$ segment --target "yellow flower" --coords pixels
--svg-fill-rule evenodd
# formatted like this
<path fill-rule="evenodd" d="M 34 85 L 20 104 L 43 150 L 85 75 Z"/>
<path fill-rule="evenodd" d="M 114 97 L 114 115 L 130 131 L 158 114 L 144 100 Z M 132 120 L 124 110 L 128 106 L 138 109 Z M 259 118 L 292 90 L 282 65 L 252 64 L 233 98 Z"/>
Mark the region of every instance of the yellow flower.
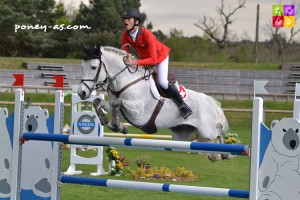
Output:
<path fill-rule="evenodd" d="M 118 168 L 122 170 L 123 168 L 123 164 L 120 162 L 118 162 L 117 165 Z"/>

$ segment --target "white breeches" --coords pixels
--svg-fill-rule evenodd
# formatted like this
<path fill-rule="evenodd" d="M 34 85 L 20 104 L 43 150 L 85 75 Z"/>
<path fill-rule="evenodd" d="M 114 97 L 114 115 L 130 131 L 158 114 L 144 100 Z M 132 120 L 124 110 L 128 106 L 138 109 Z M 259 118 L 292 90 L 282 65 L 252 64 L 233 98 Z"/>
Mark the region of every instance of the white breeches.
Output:
<path fill-rule="evenodd" d="M 168 77 L 168 68 L 169 60 L 169 56 L 167 56 L 167 58 L 163 61 L 157 65 L 158 81 L 160 85 L 163 89 L 168 89 L 168 82 L 169 84 Z"/>

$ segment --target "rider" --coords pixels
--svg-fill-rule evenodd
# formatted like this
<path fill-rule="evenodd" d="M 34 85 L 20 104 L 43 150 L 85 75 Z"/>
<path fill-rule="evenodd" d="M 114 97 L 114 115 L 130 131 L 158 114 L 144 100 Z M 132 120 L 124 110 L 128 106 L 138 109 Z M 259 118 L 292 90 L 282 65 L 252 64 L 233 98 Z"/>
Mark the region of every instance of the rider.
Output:
<path fill-rule="evenodd" d="M 124 13 L 122 17 L 124 21 L 125 29 L 127 29 L 123 32 L 121 45 L 130 44 L 137 52 L 142 59 L 136 60 L 132 59 L 131 56 L 127 56 L 124 62 L 128 65 L 151 66 L 157 66 L 158 80 L 160 86 L 164 89 L 167 94 L 178 106 L 182 117 L 186 119 L 188 117 L 192 114 L 192 110 L 183 100 L 175 85 L 174 85 L 168 81 L 168 71 L 169 55 L 170 49 L 159 41 L 156 38 L 151 31 L 141 26 L 141 15 L 138 9 L 134 8 L 127 8 Z M 129 46 L 123 48 L 128 52 Z"/>

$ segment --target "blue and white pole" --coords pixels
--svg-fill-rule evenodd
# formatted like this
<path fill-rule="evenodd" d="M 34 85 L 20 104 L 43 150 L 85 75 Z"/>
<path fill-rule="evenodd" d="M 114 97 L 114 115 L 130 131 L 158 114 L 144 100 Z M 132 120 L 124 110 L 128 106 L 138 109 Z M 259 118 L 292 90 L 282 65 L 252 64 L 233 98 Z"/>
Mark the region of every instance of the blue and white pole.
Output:
<path fill-rule="evenodd" d="M 173 141 L 159 140 L 140 139 L 130 138 L 123 138 L 105 137 L 100 139 L 96 137 L 89 136 L 91 137 L 73 135 L 51 134 L 28 133 L 24 133 L 23 138 L 27 140 L 34 140 L 51 141 L 62 142 L 65 144 L 93 145 L 98 146 L 130 147 L 148 149 L 162 150 L 175 151 L 195 151 L 200 152 L 219 153 L 223 154 L 244 155 L 248 155 L 248 151 L 249 147 L 246 145 L 217 144 L 212 143 L 198 142 Z"/>
<path fill-rule="evenodd" d="M 87 185 L 107 187 L 118 188 L 128 189 L 147 190 L 151 191 L 170 192 L 201 195 L 212 196 L 232 197 L 239 198 L 249 198 L 249 191 L 245 190 L 226 189 L 220 188 L 201 187 L 195 186 L 178 185 L 172 184 L 154 183 L 148 182 L 126 181 L 120 180 L 104 179 L 88 178 L 69 176 L 62 176 L 60 180 L 62 183 L 77 184 L 82 184 Z"/>

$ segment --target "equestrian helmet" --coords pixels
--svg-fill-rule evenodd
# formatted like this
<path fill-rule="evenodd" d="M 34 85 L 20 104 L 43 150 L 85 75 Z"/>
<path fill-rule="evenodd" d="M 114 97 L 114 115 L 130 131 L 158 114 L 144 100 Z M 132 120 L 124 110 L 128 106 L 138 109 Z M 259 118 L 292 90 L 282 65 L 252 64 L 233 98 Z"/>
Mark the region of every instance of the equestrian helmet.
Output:
<path fill-rule="evenodd" d="M 141 15 L 138 9 L 136 8 L 129 8 L 125 10 L 122 16 L 122 18 L 126 18 L 133 17 L 137 19 L 141 22 Z"/>

